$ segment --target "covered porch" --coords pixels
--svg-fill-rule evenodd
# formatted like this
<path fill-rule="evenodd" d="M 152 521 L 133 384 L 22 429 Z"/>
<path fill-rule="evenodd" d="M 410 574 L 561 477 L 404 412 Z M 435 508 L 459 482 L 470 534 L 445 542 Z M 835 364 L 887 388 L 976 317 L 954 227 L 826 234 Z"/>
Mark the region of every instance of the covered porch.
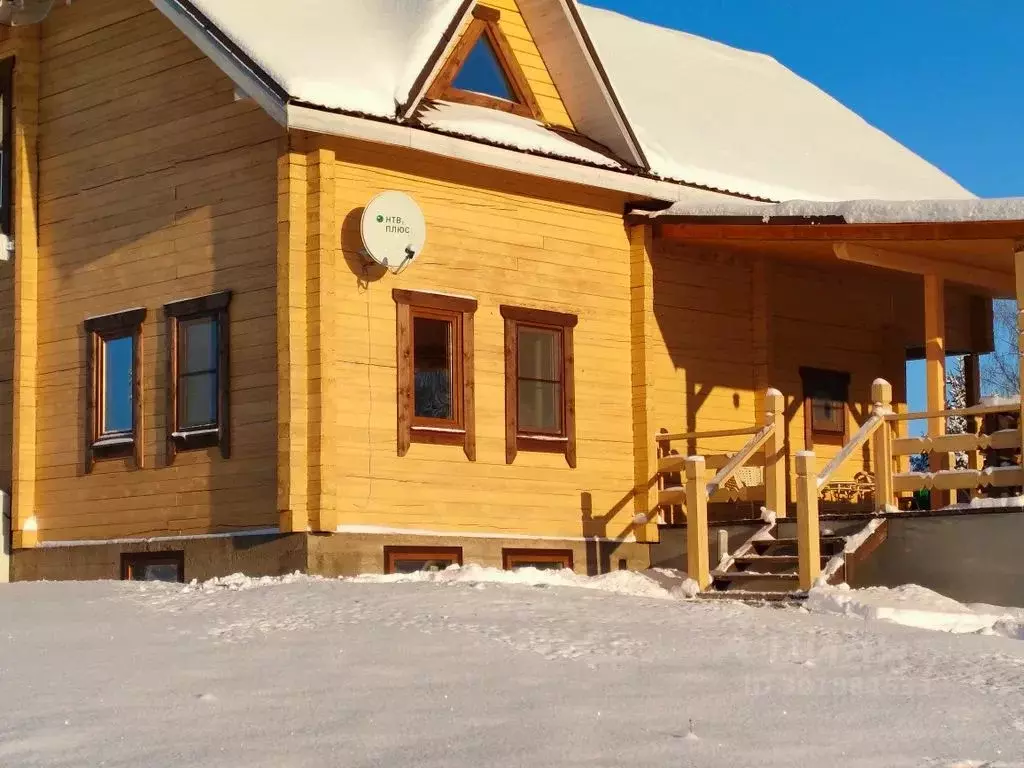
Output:
<path fill-rule="evenodd" d="M 755 403 L 750 424 L 713 430 L 692 419 L 681 430 L 663 426 L 653 435 L 659 480 L 656 508 L 661 521 L 687 526 L 689 571 L 706 587 L 711 581 L 710 568 L 699 559 L 708 556 L 707 519 L 716 502 L 740 501 L 756 512 L 766 508 L 773 517 L 796 516 L 800 534 L 798 582 L 806 590 L 828 565 L 819 548 L 818 512 L 840 499 L 883 516 L 911 508 L 914 495 L 937 510 L 955 505 L 998 505 L 1022 487 L 1020 398 L 981 402 L 980 356 L 993 350 L 992 300 L 1024 297 L 1024 201 L 970 201 L 741 204 L 709 209 L 677 205 L 665 212 L 633 216 L 649 228 L 654 252 L 680 247 L 749 260 L 758 271 L 822 276 L 824 280 L 787 293 L 785 276 L 759 301 L 755 284 L 752 318 Z M 804 332 L 793 332 L 794 305 L 821 305 L 823 291 L 832 317 L 843 313 L 878 337 L 874 358 L 852 336 L 827 353 L 821 350 L 823 334 L 843 333 L 826 318 L 803 317 Z M 948 409 L 946 357 L 964 356 L 967 388 L 965 408 Z M 907 359 L 925 360 L 925 411 L 909 413 L 905 372 Z M 964 418 L 965 432 L 948 435 L 947 421 L 954 416 Z M 867 281 L 868 291 L 849 292 L 847 280 Z M 908 425 L 915 420 L 927 425 L 925 433 L 911 435 Z M 911 466 L 911 456 L 927 455 L 927 467 Z M 850 346 L 850 363 L 843 367 L 843 345 Z M 829 371 L 815 368 L 816 361 L 827 358 Z M 721 454 L 715 442 L 733 441 Z M 884 295 L 888 310 L 873 299 Z M 865 366 L 875 366 L 867 384 Z M 652 270 L 657 292 L 657 266 Z"/>

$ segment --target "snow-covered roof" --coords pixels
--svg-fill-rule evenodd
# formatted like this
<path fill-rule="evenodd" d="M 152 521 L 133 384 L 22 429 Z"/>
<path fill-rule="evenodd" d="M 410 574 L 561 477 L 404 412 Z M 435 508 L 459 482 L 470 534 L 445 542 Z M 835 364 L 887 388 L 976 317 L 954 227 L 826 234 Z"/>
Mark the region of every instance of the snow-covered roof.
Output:
<path fill-rule="evenodd" d="M 833 202 L 794 200 L 777 204 L 767 204 L 737 199 L 720 203 L 680 202 L 665 210 L 642 215 L 654 217 L 689 216 L 712 217 L 759 217 L 767 223 L 774 218 L 841 218 L 848 224 L 937 223 L 992 221 L 1024 221 L 1024 198 L 1004 198 L 999 199 L 924 200 L 912 201 L 856 200 Z"/>
<path fill-rule="evenodd" d="M 436 102 L 424 108 L 419 115 L 419 123 L 428 128 L 452 135 L 479 139 L 497 145 L 612 169 L 625 170 L 625 166 L 608 155 L 598 152 L 545 127 L 534 120 L 480 106 L 442 102 Z"/>
<path fill-rule="evenodd" d="M 464 0 L 303 0 L 284 4 L 238 0 L 191 0 L 199 10 L 276 81 L 293 100 L 333 109 L 385 118 L 395 118 L 396 105 L 406 103 L 417 78 L 462 5 Z"/>
<path fill-rule="evenodd" d="M 599 61 L 574 69 L 551 56 L 556 71 L 565 73 L 566 105 L 577 112 L 578 125 L 591 125 L 609 144 L 608 126 L 624 119 L 640 144 L 652 176 L 766 200 L 922 199 L 971 197 L 970 193 L 945 174 L 770 57 L 736 49 L 688 34 L 647 24 L 616 13 L 578 5 L 585 30 L 580 30 L 562 0 L 540 7 L 541 0 L 523 0 L 523 13 L 563 13 L 570 26 L 538 23 L 533 31 L 541 51 L 567 46 L 587 47 L 588 35 Z M 284 91 L 288 100 L 340 112 L 420 125 L 429 129 L 558 158 L 627 171 L 627 162 L 618 163 L 530 120 L 443 105 L 426 113 L 413 110 L 424 75 L 437 65 L 470 4 L 467 0 L 297 0 L 281 13 L 266 0 L 191 0 L 195 7 Z M 602 89 L 611 85 L 613 109 L 595 97 L 577 98 L 580 76 L 589 67 Z M 593 111 L 613 110 L 605 117 Z"/>
<path fill-rule="evenodd" d="M 765 55 L 740 50 L 690 34 L 644 23 L 613 12 L 581 6 L 584 21 L 619 99 L 655 173 L 667 178 L 772 200 L 805 199 L 812 200 L 958 198 L 971 197 L 970 193 L 947 175 L 871 125 L 823 91 Z"/>

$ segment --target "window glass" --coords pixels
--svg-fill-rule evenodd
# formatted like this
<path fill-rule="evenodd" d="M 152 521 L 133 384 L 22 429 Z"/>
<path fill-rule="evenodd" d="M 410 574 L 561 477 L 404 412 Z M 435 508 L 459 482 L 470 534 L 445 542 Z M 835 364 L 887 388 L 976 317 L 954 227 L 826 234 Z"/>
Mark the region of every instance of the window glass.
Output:
<path fill-rule="evenodd" d="M 131 432 L 134 424 L 133 411 L 134 343 L 131 335 L 102 341 L 102 411 L 101 432 L 105 435 Z"/>
<path fill-rule="evenodd" d="M 440 558 L 434 558 L 430 559 L 420 558 L 396 558 L 393 562 L 393 573 L 406 574 L 423 571 L 432 572 L 438 572 L 446 569 L 455 563 L 454 559 Z"/>
<path fill-rule="evenodd" d="M 521 327 L 519 331 L 519 344 L 518 421 L 520 431 L 529 432 L 561 433 L 563 425 L 563 407 L 561 331 Z"/>
<path fill-rule="evenodd" d="M 509 101 L 516 101 L 513 89 L 506 76 L 491 42 L 485 33 L 477 41 L 452 84 L 457 89 L 478 93 Z"/>
<path fill-rule="evenodd" d="M 218 419 L 218 320 L 213 317 L 203 317 L 179 322 L 179 375 L 178 398 L 178 428 L 184 430 L 216 426 Z"/>
<path fill-rule="evenodd" d="M 448 320 L 426 317 L 413 317 L 413 354 L 415 397 L 415 417 L 445 420 L 454 420 L 452 381 L 453 377 L 452 350 L 453 323 Z"/>
<path fill-rule="evenodd" d="M 135 580 L 148 581 L 175 582 L 180 581 L 179 569 L 177 563 L 149 563 L 136 570 L 133 574 Z"/>

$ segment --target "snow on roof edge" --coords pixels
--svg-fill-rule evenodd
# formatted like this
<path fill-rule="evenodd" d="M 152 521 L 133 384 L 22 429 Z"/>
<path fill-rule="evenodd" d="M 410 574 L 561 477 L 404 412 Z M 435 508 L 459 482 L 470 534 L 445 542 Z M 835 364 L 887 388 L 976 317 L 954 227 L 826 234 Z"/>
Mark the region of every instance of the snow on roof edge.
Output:
<path fill-rule="evenodd" d="M 957 222 L 1012 221 L 1024 222 L 1024 197 L 1005 198 L 893 201 L 877 200 L 818 201 L 796 200 L 772 204 L 749 202 L 739 200 L 712 204 L 679 202 L 664 210 L 655 212 L 637 213 L 652 218 L 679 217 L 760 217 L 766 224 L 775 217 L 806 218 L 840 217 L 850 224 L 949 223 Z"/>

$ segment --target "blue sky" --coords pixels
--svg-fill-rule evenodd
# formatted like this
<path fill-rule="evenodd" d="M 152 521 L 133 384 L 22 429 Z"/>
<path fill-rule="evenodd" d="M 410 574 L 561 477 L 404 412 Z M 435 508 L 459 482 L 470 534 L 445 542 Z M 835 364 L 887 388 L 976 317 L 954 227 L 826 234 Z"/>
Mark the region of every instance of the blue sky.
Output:
<path fill-rule="evenodd" d="M 974 193 L 984 197 L 1024 196 L 1024 99 L 1020 98 L 1024 59 L 1020 53 L 1020 33 L 1024 26 L 1024 2 L 1007 0 L 865 0 L 844 3 L 803 0 L 584 0 L 588 4 L 619 11 L 646 21 L 683 30 L 735 46 L 766 53 L 831 94 L 860 115 L 957 179 Z M 912 364 L 907 372 L 912 410 L 923 410 L 924 364 Z"/>

